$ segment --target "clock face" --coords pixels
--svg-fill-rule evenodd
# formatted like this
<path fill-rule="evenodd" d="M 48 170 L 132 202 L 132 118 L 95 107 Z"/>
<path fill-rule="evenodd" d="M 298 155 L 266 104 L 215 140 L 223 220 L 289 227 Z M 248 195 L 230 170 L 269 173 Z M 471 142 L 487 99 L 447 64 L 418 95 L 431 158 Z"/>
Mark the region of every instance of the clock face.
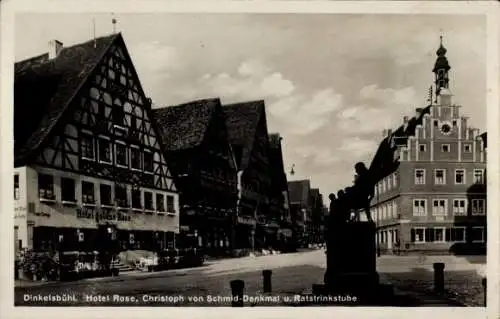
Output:
<path fill-rule="evenodd" d="M 444 134 L 449 134 L 451 131 L 451 125 L 448 123 L 443 123 L 441 126 L 441 132 Z"/>

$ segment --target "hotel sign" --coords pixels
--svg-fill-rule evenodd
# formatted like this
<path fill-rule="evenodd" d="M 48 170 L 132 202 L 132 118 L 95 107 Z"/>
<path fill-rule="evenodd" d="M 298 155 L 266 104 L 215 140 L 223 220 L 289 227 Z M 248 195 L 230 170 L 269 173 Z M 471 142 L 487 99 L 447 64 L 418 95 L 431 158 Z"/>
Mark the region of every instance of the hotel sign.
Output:
<path fill-rule="evenodd" d="M 239 224 L 251 225 L 255 226 L 256 224 L 256 220 L 253 218 L 251 218 L 243 216 L 238 216 L 238 218 L 237 220 Z"/>
<path fill-rule="evenodd" d="M 124 212 L 118 210 L 114 208 L 108 208 L 86 207 L 79 207 L 76 211 L 77 218 L 95 219 L 97 221 L 103 220 L 106 221 L 115 221 L 126 222 L 131 221 L 131 216 Z"/>

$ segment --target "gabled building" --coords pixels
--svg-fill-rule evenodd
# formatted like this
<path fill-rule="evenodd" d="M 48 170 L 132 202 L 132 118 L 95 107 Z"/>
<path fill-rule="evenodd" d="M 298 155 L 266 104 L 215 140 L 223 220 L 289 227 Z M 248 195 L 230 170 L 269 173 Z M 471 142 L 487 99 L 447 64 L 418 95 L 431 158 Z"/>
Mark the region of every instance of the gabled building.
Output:
<path fill-rule="evenodd" d="M 323 242 L 324 220 L 324 211 L 323 196 L 318 188 L 312 188 L 310 192 L 311 200 L 311 220 L 309 228 L 310 228 L 311 240 L 314 243 L 318 243 Z"/>
<path fill-rule="evenodd" d="M 453 103 L 449 85 L 451 68 L 446 57 L 446 50 L 442 43 L 436 53 L 437 58 L 433 71 L 435 75 L 435 101 L 431 95 L 429 106 L 417 109 L 414 117 L 404 117 L 402 125 L 394 131 L 386 129 L 383 133 L 384 138 L 372 162 L 370 170 L 378 175 L 373 178 L 377 181 L 372 207 L 372 215 L 378 226 L 378 243 L 381 251 L 402 253 L 419 252 L 454 253 L 473 250 L 485 252 L 486 226 L 486 132 L 480 135 L 478 130 L 469 126 L 468 119 L 461 114 L 461 106 Z"/>
<path fill-rule="evenodd" d="M 281 143 L 282 137 L 277 133 L 269 134 L 269 157 L 271 168 L 270 210 L 269 215 L 270 224 L 276 224 L 276 226 L 270 227 L 270 231 L 277 231 L 276 238 L 278 241 L 282 236 L 291 237 L 291 219 L 289 207 L 288 192 L 287 179 L 284 167 L 282 147 Z"/>
<path fill-rule="evenodd" d="M 235 159 L 228 138 L 226 126 L 226 118 L 219 99 L 205 99 L 179 105 L 154 109 L 153 113 L 162 130 L 161 136 L 165 146 L 165 156 L 174 174 L 177 186 L 180 192 L 181 222 L 181 242 L 182 246 L 203 248 L 207 254 L 212 255 L 224 254 L 234 246 L 234 240 L 233 225 L 236 212 L 237 192 L 237 169 Z"/>
<path fill-rule="evenodd" d="M 288 181 L 288 188 L 290 204 L 290 209 L 293 228 L 293 232 L 294 240 L 303 244 L 308 240 L 310 228 L 309 230 L 312 219 L 311 185 L 309 180 Z"/>
<path fill-rule="evenodd" d="M 15 239 L 18 247 L 39 250 L 58 248 L 73 250 L 97 250 L 104 237 L 118 240 L 121 249 L 143 249 L 150 250 L 175 246 L 175 234 L 179 233 L 179 210 L 177 189 L 164 156 L 164 150 L 156 122 L 152 119 L 151 102 L 145 95 L 121 34 L 114 34 L 67 47 L 57 41 L 50 42 L 49 52 L 15 64 L 14 129 L 15 160 L 14 183 Z"/>
<path fill-rule="evenodd" d="M 235 241 L 236 249 L 250 249 L 266 247 L 270 244 L 266 242 L 267 233 L 264 226 L 267 222 L 269 211 L 271 180 L 269 156 L 269 139 L 264 101 L 253 101 L 228 105 L 223 106 L 226 117 L 226 123 L 229 134 L 229 140 L 234 153 L 238 170 L 238 194 L 237 217 L 235 229 L 236 236 Z"/>

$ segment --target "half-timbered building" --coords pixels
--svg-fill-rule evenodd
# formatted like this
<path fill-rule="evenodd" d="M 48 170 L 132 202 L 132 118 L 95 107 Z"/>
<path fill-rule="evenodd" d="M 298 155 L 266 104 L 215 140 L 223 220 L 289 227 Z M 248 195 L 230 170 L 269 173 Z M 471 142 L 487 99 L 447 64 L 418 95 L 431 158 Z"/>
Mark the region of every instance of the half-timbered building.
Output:
<path fill-rule="evenodd" d="M 235 155 L 238 171 L 238 194 L 237 217 L 235 228 L 235 249 L 251 249 L 267 247 L 265 226 L 268 219 L 271 182 L 269 155 L 269 139 L 264 101 L 251 101 L 241 103 L 226 105 L 223 108 L 227 118 L 226 124 L 229 132 L 229 140 Z"/>
<path fill-rule="evenodd" d="M 270 202 L 269 221 L 267 230 L 271 235 L 275 235 L 275 239 L 278 241 L 283 241 L 286 237 L 291 238 L 292 229 L 291 219 L 288 202 L 288 192 L 287 179 L 284 167 L 282 147 L 281 143 L 282 139 L 279 133 L 269 134 L 269 157 L 271 168 L 270 172 L 271 176 Z M 274 243 L 273 246 L 280 244 L 278 243 Z"/>
<path fill-rule="evenodd" d="M 162 136 L 166 150 L 165 155 L 174 174 L 180 195 L 181 218 L 180 216 L 181 232 L 180 244 L 187 247 L 194 247 L 203 248 L 206 254 L 214 256 L 227 254 L 232 250 L 234 237 L 233 228 L 237 199 L 237 169 L 234 156 L 228 138 L 224 113 L 219 99 L 205 99 L 174 106 L 158 108 L 153 110 L 156 119 L 162 130 Z"/>
<path fill-rule="evenodd" d="M 57 41 L 51 41 L 48 53 L 15 63 L 14 131 L 15 147 L 14 194 L 15 206 L 15 233 L 18 247 L 45 250 L 60 245 L 73 250 L 93 250 L 100 245 L 98 233 L 103 230 L 119 241 L 121 249 L 152 249 L 175 245 L 175 234 L 179 232 L 178 194 L 164 156 L 158 128 L 151 116 L 151 101 L 145 95 L 121 34 L 115 34 L 67 47 Z"/>

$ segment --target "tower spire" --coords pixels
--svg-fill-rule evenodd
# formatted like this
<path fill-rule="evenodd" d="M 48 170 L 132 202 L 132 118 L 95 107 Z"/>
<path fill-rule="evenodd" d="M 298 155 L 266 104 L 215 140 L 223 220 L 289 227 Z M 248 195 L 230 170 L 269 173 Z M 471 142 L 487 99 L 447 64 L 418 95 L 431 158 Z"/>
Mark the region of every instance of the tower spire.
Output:
<path fill-rule="evenodd" d="M 440 45 L 436 52 L 437 58 L 433 70 L 434 75 L 435 73 L 435 94 L 436 100 L 440 93 L 441 89 L 449 89 L 449 71 L 451 68 L 449 64 L 448 60 L 446 56 L 447 50 L 443 44 L 443 37 L 441 34 L 440 39 Z"/>
<path fill-rule="evenodd" d="M 111 21 L 113 26 L 113 34 L 116 34 L 116 25 L 117 21 L 114 15 L 114 12 L 112 15 L 113 17 Z"/>

